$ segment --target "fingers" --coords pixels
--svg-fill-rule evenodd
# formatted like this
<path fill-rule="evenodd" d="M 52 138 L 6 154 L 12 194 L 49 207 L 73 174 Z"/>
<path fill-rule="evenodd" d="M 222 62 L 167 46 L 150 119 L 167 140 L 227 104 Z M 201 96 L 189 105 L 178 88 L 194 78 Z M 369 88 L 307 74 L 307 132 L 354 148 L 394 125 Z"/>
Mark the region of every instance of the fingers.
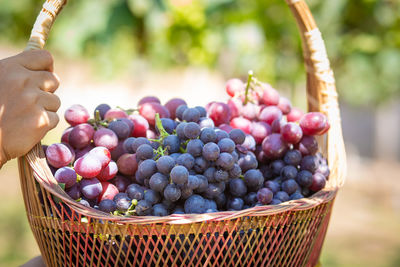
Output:
<path fill-rule="evenodd" d="M 52 93 L 40 91 L 39 94 L 38 104 L 43 107 L 46 111 L 55 112 L 58 110 L 61 104 L 61 102 L 58 96 Z"/>
<path fill-rule="evenodd" d="M 46 71 L 38 71 L 40 72 L 35 72 L 32 74 L 34 78 L 33 77 L 35 85 L 39 86 L 40 89 L 46 92 L 49 92 L 54 93 L 58 88 L 60 84 L 60 82 L 58 76 L 54 73 Z"/>
<path fill-rule="evenodd" d="M 58 115 L 54 112 L 46 111 L 46 112 L 48 119 L 48 129 L 50 130 L 56 127 L 59 121 L 59 119 Z"/>
<path fill-rule="evenodd" d="M 47 111 L 43 110 L 40 115 L 40 117 L 37 123 L 36 127 L 39 129 L 45 130 L 44 131 L 44 133 L 56 127 L 59 121 L 59 117 L 58 116 L 55 112 Z"/>
<path fill-rule="evenodd" d="M 23 66 L 28 69 L 34 71 L 46 71 L 53 72 L 54 68 L 54 61 L 52 56 L 48 51 L 44 50 L 34 50 L 30 51 L 26 51 L 16 56 L 17 61 Z"/>

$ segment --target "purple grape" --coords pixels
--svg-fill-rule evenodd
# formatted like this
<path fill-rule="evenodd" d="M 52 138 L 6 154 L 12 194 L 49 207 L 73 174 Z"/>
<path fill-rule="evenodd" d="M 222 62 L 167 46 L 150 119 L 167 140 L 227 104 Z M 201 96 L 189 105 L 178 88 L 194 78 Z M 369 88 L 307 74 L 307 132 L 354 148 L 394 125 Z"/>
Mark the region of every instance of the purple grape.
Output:
<path fill-rule="evenodd" d="M 200 136 L 200 140 L 204 143 L 215 142 L 217 137 L 217 136 L 214 129 L 212 128 L 203 128 L 201 131 Z"/>
<path fill-rule="evenodd" d="M 101 182 L 96 178 L 91 178 L 93 179 L 82 179 L 80 183 L 80 187 L 81 191 L 85 198 L 90 199 L 94 199 L 96 198 L 102 193 L 103 189 Z"/>
<path fill-rule="evenodd" d="M 203 173 L 209 166 L 209 162 L 203 157 L 196 157 L 195 159 L 195 163 L 193 168 L 195 172 L 199 173 Z"/>
<path fill-rule="evenodd" d="M 233 140 L 229 138 L 222 138 L 218 143 L 218 147 L 219 147 L 221 152 L 226 152 L 230 153 L 234 151 L 235 149 L 235 144 Z"/>
<path fill-rule="evenodd" d="M 303 170 L 299 172 L 296 178 L 297 183 L 301 186 L 306 187 L 310 187 L 313 181 L 313 177 L 312 173 L 306 170 Z"/>
<path fill-rule="evenodd" d="M 170 154 L 179 152 L 180 146 L 180 142 L 179 138 L 175 135 L 168 135 L 163 141 L 163 147 L 166 148 L 167 148 L 167 152 Z"/>
<path fill-rule="evenodd" d="M 245 140 L 246 136 L 244 132 L 242 130 L 238 129 L 233 129 L 229 134 L 229 138 L 231 138 L 235 143 L 236 144 L 243 144 L 243 143 Z"/>
<path fill-rule="evenodd" d="M 195 163 L 195 159 L 192 155 L 188 153 L 184 153 L 179 156 L 176 161 L 177 164 L 183 166 L 188 170 L 192 169 L 193 168 Z"/>
<path fill-rule="evenodd" d="M 266 181 L 264 185 L 265 187 L 269 189 L 275 194 L 279 191 L 281 187 L 280 184 L 274 181 Z"/>
<path fill-rule="evenodd" d="M 268 205 L 272 200 L 273 199 L 273 195 L 272 191 L 267 188 L 261 188 L 257 193 L 257 198 L 260 203 L 264 205 Z"/>
<path fill-rule="evenodd" d="M 200 214 L 205 212 L 205 202 L 204 198 L 199 195 L 194 194 L 185 201 L 184 208 L 186 214 L 191 214 L 195 213 Z"/>
<path fill-rule="evenodd" d="M 136 184 L 132 184 L 127 187 L 126 192 L 129 197 L 129 198 L 138 200 L 138 201 L 143 199 L 144 197 L 144 191 L 142 187 L 140 185 Z"/>
<path fill-rule="evenodd" d="M 284 162 L 288 165 L 296 166 L 300 165 L 300 164 L 302 157 L 301 152 L 298 150 L 290 150 L 285 154 L 284 158 Z"/>
<path fill-rule="evenodd" d="M 302 158 L 300 165 L 302 171 L 303 170 L 307 170 L 313 173 L 317 170 L 318 166 L 318 161 L 316 157 L 311 155 L 309 155 Z"/>
<path fill-rule="evenodd" d="M 208 143 L 204 145 L 203 149 L 202 154 L 205 159 L 209 161 L 213 161 L 217 160 L 220 154 L 220 150 L 217 144 L 213 143 Z"/>
<path fill-rule="evenodd" d="M 295 179 L 297 176 L 298 172 L 296 167 L 289 165 L 288 165 L 283 168 L 282 167 L 281 174 L 282 180 L 286 180 Z"/>
<path fill-rule="evenodd" d="M 295 180 L 291 179 L 289 180 L 285 180 L 287 181 L 282 182 L 282 190 L 290 195 L 297 191 L 299 189 L 299 185 L 297 184 Z"/>
<path fill-rule="evenodd" d="M 176 109 L 181 105 L 182 105 L 186 106 L 186 102 L 182 99 L 178 98 L 174 98 L 170 100 L 164 105 L 167 109 L 168 109 L 171 115 L 171 118 L 174 119 L 176 118 Z"/>
<path fill-rule="evenodd" d="M 76 125 L 72 130 L 69 135 L 69 144 L 75 148 L 80 149 L 81 149 L 89 145 L 90 145 L 95 133 L 93 126 L 87 123 L 83 123 L 83 124 Z"/>
<path fill-rule="evenodd" d="M 120 175 L 117 175 L 113 181 L 114 185 L 116 186 L 119 192 L 125 192 L 130 183 L 131 183 L 129 179 L 124 176 Z"/>
<path fill-rule="evenodd" d="M 81 196 L 80 188 L 79 184 L 75 183 L 73 186 L 67 189 L 66 188 L 66 192 L 72 199 L 76 200 L 80 198 Z"/>
<path fill-rule="evenodd" d="M 188 108 L 183 112 L 182 117 L 182 119 L 187 122 L 198 122 L 201 116 L 200 112 L 195 108 Z"/>
<path fill-rule="evenodd" d="M 138 167 L 138 169 L 145 179 L 148 178 L 150 178 L 153 174 L 157 172 L 157 168 L 156 163 L 155 161 L 151 159 L 147 159 L 142 162 L 141 163 Z"/>
<path fill-rule="evenodd" d="M 314 155 L 318 150 L 318 144 L 315 138 L 316 137 L 306 135 L 305 134 L 298 145 L 298 148 L 302 155 Z"/>
<path fill-rule="evenodd" d="M 162 193 L 167 185 L 168 185 L 169 182 L 168 177 L 160 173 L 156 173 L 152 175 L 149 181 L 150 188 L 155 191 Z"/>
<path fill-rule="evenodd" d="M 248 153 L 243 156 L 244 157 L 239 158 L 238 163 L 243 173 L 250 169 L 255 169 L 258 167 L 258 163 L 256 158 L 253 153 Z"/>
<path fill-rule="evenodd" d="M 146 189 L 144 192 L 144 199 L 153 205 L 161 201 L 161 197 L 158 192 L 155 191 L 151 189 Z"/>
<path fill-rule="evenodd" d="M 259 190 L 263 186 L 264 182 L 264 178 L 262 174 L 259 170 L 255 169 L 249 169 L 244 175 L 244 181 L 247 187 L 252 190 L 255 191 Z"/>
<path fill-rule="evenodd" d="M 177 118 L 181 121 L 183 121 L 183 114 L 188 108 L 186 104 L 181 104 L 183 105 L 179 105 L 176 109 L 176 118 Z"/>
<path fill-rule="evenodd" d="M 186 138 L 189 139 L 196 139 L 200 134 L 200 127 L 197 123 L 193 122 L 188 122 L 184 127 L 183 131 Z"/>
<path fill-rule="evenodd" d="M 194 139 L 189 141 L 186 148 L 188 153 L 195 157 L 201 156 L 202 154 L 204 144 L 203 143 L 200 139 Z"/>
<path fill-rule="evenodd" d="M 164 204 L 158 203 L 153 206 L 153 210 L 152 215 L 155 216 L 167 216 L 169 214 L 168 211 L 168 210 Z"/>
<path fill-rule="evenodd" d="M 148 201 L 144 200 L 140 200 L 137 204 L 135 208 L 136 214 L 139 216 L 143 216 L 150 215 L 152 212 L 152 204 Z"/>
<path fill-rule="evenodd" d="M 136 153 L 137 160 L 144 160 L 153 158 L 154 154 L 152 146 L 148 144 L 142 144 L 137 148 Z"/>
<path fill-rule="evenodd" d="M 311 177 L 313 178 L 311 186 L 308 188 L 311 190 L 314 192 L 315 192 L 319 191 L 325 187 L 326 183 L 325 175 L 324 177 L 321 173 L 316 173 Z"/>
<path fill-rule="evenodd" d="M 290 197 L 289 197 L 288 193 L 287 193 L 284 191 L 280 191 L 278 192 L 274 195 L 274 199 L 276 199 L 282 202 L 284 202 L 289 201 Z"/>
<path fill-rule="evenodd" d="M 172 157 L 168 156 L 161 156 L 157 161 L 156 165 L 159 172 L 165 175 L 169 175 L 169 174 L 174 166 L 175 166 L 175 161 Z"/>
<path fill-rule="evenodd" d="M 103 119 L 104 119 L 104 116 L 109 109 L 110 111 L 111 107 L 107 104 L 101 104 L 96 107 L 94 112 L 94 116 L 96 116 L 96 110 L 100 111 L 99 112 L 100 118 Z"/>
<path fill-rule="evenodd" d="M 229 170 L 232 169 L 235 163 L 235 162 L 231 154 L 224 152 L 220 154 L 216 162 L 216 165 L 221 168 L 225 170 Z M 227 175 L 229 176 L 228 173 Z"/>
<path fill-rule="evenodd" d="M 187 169 L 185 167 L 181 166 L 175 166 L 171 171 L 170 176 L 172 181 L 176 184 L 180 184 L 182 185 L 186 183 L 188 179 L 189 174 Z"/>
<path fill-rule="evenodd" d="M 234 178 L 236 179 L 232 179 L 229 181 L 229 185 L 230 193 L 234 196 L 239 197 L 243 197 L 245 196 L 247 192 L 247 188 L 243 180 L 238 178 Z"/>
<path fill-rule="evenodd" d="M 75 170 L 69 167 L 62 167 L 55 172 L 54 176 L 58 183 L 62 183 L 65 184 L 65 188 L 69 188 L 76 184 L 77 176 Z"/>
<path fill-rule="evenodd" d="M 111 213 L 115 211 L 117 207 L 116 203 L 112 200 L 108 199 L 103 199 L 99 204 L 99 210 L 100 210 L 107 213 Z"/>
<path fill-rule="evenodd" d="M 164 190 L 164 195 L 165 199 L 166 199 L 172 202 L 176 202 L 181 196 L 181 190 L 174 184 L 168 184 Z"/>
<path fill-rule="evenodd" d="M 108 129 L 112 130 L 115 133 L 119 140 L 125 139 L 128 138 L 131 133 L 131 130 L 128 124 L 121 120 L 114 120 L 116 121 L 111 121 L 108 126 Z"/>
<path fill-rule="evenodd" d="M 244 202 L 242 198 L 235 197 L 230 199 L 229 199 L 227 203 L 227 209 L 230 210 L 242 210 L 244 205 Z"/>
<path fill-rule="evenodd" d="M 122 212 L 126 212 L 132 204 L 132 201 L 126 193 L 118 193 L 118 194 L 114 196 L 113 201 L 114 201 L 116 205 L 116 209 Z"/>

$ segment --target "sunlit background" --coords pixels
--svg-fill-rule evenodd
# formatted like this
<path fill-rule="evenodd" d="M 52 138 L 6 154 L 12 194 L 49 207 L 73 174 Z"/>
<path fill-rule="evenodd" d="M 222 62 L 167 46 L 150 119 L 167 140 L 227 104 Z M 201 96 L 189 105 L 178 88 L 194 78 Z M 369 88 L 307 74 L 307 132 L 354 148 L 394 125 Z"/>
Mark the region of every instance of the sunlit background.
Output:
<path fill-rule="evenodd" d="M 143 95 L 156 95 L 164 102 L 173 97 L 182 97 L 191 105 L 204 105 L 212 100 L 225 100 L 224 82 L 233 76 L 245 79 L 248 70 L 252 68 L 258 78 L 274 85 L 297 106 L 305 109 L 305 76 L 299 35 L 293 18 L 284 0 L 92 0 L 70 1 L 54 25 L 47 48 L 54 54 L 57 72 L 63 81 L 57 93 L 62 100 L 60 117 L 69 105 L 79 102 L 91 110 L 98 104 L 103 102 L 132 109 Z M 400 49 L 400 2 L 396 0 L 361 0 L 357 1 L 337 0 L 331 1 L 307 0 L 323 35 L 339 89 L 345 140 L 348 156 L 349 172 L 345 186 L 338 195 L 321 259 L 322 266 L 400 266 Z M 0 266 L 17 266 L 39 253 L 27 221 L 21 195 L 16 161 L 11 161 L 0 172 Z M 41 7 L 42 0 L 0 0 L 0 59 L 15 54 L 23 49 L 36 16 Z M 46 135 L 45 143 L 57 142 L 66 124 L 62 121 L 57 129 Z"/>

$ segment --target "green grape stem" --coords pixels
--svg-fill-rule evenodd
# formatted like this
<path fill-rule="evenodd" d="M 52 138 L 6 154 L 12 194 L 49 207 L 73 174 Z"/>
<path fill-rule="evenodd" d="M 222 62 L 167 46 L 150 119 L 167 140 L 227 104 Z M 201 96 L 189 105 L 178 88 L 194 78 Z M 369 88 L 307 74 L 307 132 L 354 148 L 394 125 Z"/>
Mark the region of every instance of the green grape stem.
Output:
<path fill-rule="evenodd" d="M 245 91 L 245 96 L 244 105 L 246 105 L 247 104 L 249 100 L 248 95 L 251 84 L 253 78 L 253 74 L 254 75 L 252 70 L 251 69 L 248 73 L 248 78 Z"/>

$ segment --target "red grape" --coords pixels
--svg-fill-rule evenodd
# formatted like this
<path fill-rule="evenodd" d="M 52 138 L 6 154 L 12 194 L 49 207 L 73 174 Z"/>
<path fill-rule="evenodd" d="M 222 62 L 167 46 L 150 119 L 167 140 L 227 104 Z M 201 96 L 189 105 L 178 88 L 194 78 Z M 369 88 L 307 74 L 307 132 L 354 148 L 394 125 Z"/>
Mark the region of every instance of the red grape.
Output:
<path fill-rule="evenodd" d="M 154 96 L 145 96 L 147 97 L 143 97 L 138 103 L 137 106 L 139 107 L 144 104 L 147 103 L 156 103 L 161 104 L 161 103 L 158 97 Z"/>
<path fill-rule="evenodd" d="M 170 100 L 164 105 L 169 111 L 171 116 L 171 119 L 175 119 L 176 117 L 176 109 L 181 105 L 187 105 L 187 102 L 186 104 L 185 100 L 178 98 L 174 98 Z"/>
<path fill-rule="evenodd" d="M 257 144 L 261 144 L 265 137 L 271 134 L 272 133 L 271 126 L 268 124 L 264 122 L 253 122 L 251 129 L 251 134 L 254 138 Z"/>
<path fill-rule="evenodd" d="M 281 128 L 287 123 L 282 119 L 277 119 L 273 121 L 271 125 L 271 129 L 273 133 L 281 133 Z"/>
<path fill-rule="evenodd" d="M 327 132 L 330 128 L 330 124 L 327 120 L 325 128 L 323 128 L 325 129 L 321 131 L 320 134 L 321 135 L 326 134 L 324 133 L 328 133 Z"/>
<path fill-rule="evenodd" d="M 96 158 L 101 162 L 102 166 L 102 168 L 106 167 L 110 162 L 111 160 L 111 156 L 110 152 L 107 148 L 99 146 L 92 149 L 89 153 L 92 156 Z"/>
<path fill-rule="evenodd" d="M 240 116 L 241 111 L 243 107 L 242 101 L 240 99 L 236 98 L 232 98 L 228 100 L 227 105 L 229 106 L 231 113 L 231 118 L 234 118 Z"/>
<path fill-rule="evenodd" d="M 74 164 L 74 168 L 77 174 L 78 174 L 85 178 L 93 178 L 97 176 L 100 172 L 102 168 L 101 162 L 96 158 L 88 154 L 87 155 L 76 160 Z"/>
<path fill-rule="evenodd" d="M 170 117 L 170 113 L 167 108 L 166 108 L 160 104 L 152 102 L 153 103 L 144 103 L 144 104 L 140 106 L 139 111 L 140 115 L 142 115 L 148 122 L 151 126 L 155 126 L 155 117 L 156 113 L 159 113 L 161 119 L 162 118 L 168 118 Z"/>
<path fill-rule="evenodd" d="M 125 175 L 130 176 L 134 175 L 136 173 L 138 166 L 137 160 L 136 158 L 136 154 L 130 154 L 126 153 L 128 154 L 124 154 L 117 160 L 117 164 L 119 172 Z"/>
<path fill-rule="evenodd" d="M 263 121 L 271 125 L 272 124 L 274 120 L 278 119 L 279 121 L 282 117 L 282 113 L 280 109 L 278 107 L 274 106 L 268 106 L 263 109 L 262 109 L 258 117 L 260 121 Z"/>
<path fill-rule="evenodd" d="M 306 114 L 301 118 L 300 122 L 300 126 L 302 129 L 304 134 L 309 135 L 319 135 L 326 129 L 327 125 L 327 117 L 323 114 L 319 112 L 311 112 Z"/>
<path fill-rule="evenodd" d="M 98 199 L 98 203 L 105 199 L 113 200 L 114 198 L 119 192 L 116 186 L 108 182 L 101 181 L 102 188 L 102 192 L 99 194 Z"/>
<path fill-rule="evenodd" d="M 283 140 L 287 142 L 287 143 L 296 144 L 300 141 L 303 135 L 302 129 L 301 128 L 298 124 L 291 122 L 290 122 L 286 124 L 281 128 L 281 132 Z"/>
<path fill-rule="evenodd" d="M 312 183 L 309 189 L 315 192 L 316 192 L 324 188 L 326 183 L 326 179 L 325 176 L 320 173 L 316 172 L 312 177 Z"/>
<path fill-rule="evenodd" d="M 304 114 L 299 108 L 294 107 L 293 106 L 291 110 L 287 115 L 287 121 L 290 122 L 296 122 L 300 120 Z"/>
<path fill-rule="evenodd" d="M 114 119 L 125 118 L 129 117 L 128 116 L 125 111 L 124 111 L 120 109 L 110 109 L 105 113 L 104 118 L 105 119 L 109 121 L 113 120 Z"/>
<path fill-rule="evenodd" d="M 246 133 L 249 134 L 251 133 L 251 128 L 252 124 L 251 121 L 245 118 L 241 117 L 238 117 L 231 120 L 230 125 L 231 126 L 234 128 L 240 129 Z M 227 131 L 229 133 L 230 131 L 231 130 Z"/>
<path fill-rule="evenodd" d="M 66 110 L 64 116 L 66 121 L 72 126 L 74 126 L 82 123 L 86 123 L 88 120 L 90 116 L 86 108 L 81 105 L 72 105 L 71 107 Z"/>
<path fill-rule="evenodd" d="M 283 157 L 287 150 L 288 150 L 288 146 L 282 139 L 281 135 L 279 134 L 273 133 L 265 138 L 262 143 L 262 148 L 264 152 L 266 157 L 269 159 L 275 159 Z"/>
<path fill-rule="evenodd" d="M 227 81 L 226 86 L 226 91 L 228 95 L 232 97 L 236 94 L 239 93 L 244 92 L 245 88 L 245 84 L 239 79 L 235 78 Z"/>
<path fill-rule="evenodd" d="M 278 105 L 280 97 L 278 91 L 268 84 L 263 84 L 262 89 L 263 87 L 263 92 L 261 97 L 260 99 L 260 103 L 268 106 L 271 105 Z"/>
<path fill-rule="evenodd" d="M 257 119 L 257 116 L 259 112 L 259 110 L 258 106 L 252 103 L 248 103 L 242 107 L 240 115 L 241 115 L 245 118 L 252 121 Z"/>
<path fill-rule="evenodd" d="M 297 146 L 299 151 L 303 154 L 301 155 L 314 155 L 318 150 L 318 144 L 316 139 L 312 136 L 310 136 L 304 135 L 300 142 Z"/>
<path fill-rule="evenodd" d="M 149 128 L 146 132 L 146 138 L 149 139 L 155 139 L 157 138 L 157 134 L 155 133 L 156 132 L 150 129 Z"/>
<path fill-rule="evenodd" d="M 113 131 L 106 128 L 100 128 L 102 129 L 98 129 L 95 133 L 93 139 L 96 146 L 102 146 L 106 148 L 110 151 L 117 147 L 118 143 L 118 138 L 116 134 Z"/>
<path fill-rule="evenodd" d="M 58 183 L 63 183 L 65 184 L 65 188 L 69 188 L 76 184 L 77 177 L 76 173 L 73 168 L 67 167 L 61 167 L 63 168 L 59 168 L 55 173 L 54 176 Z"/>
<path fill-rule="evenodd" d="M 65 130 L 64 131 L 61 138 L 61 142 L 64 143 L 69 143 L 69 137 L 70 133 L 73 129 L 73 127 L 70 127 Z"/>
<path fill-rule="evenodd" d="M 93 138 L 95 132 L 93 126 L 87 123 L 83 123 L 83 124 L 76 125 L 70 133 L 69 136 L 69 144 L 75 148 L 81 149 L 89 145 L 91 142 Z"/>
<path fill-rule="evenodd" d="M 215 102 L 210 105 L 208 110 L 207 111 L 209 116 L 214 122 L 216 126 L 218 126 L 222 124 L 229 124 L 230 119 L 231 117 L 231 113 L 228 105 L 224 103 L 220 102 Z"/>
<path fill-rule="evenodd" d="M 129 119 L 134 123 L 134 128 L 132 133 L 130 134 L 134 137 L 146 137 L 146 132 L 149 128 L 149 124 L 147 120 L 142 116 L 138 114 L 131 114 L 133 115 L 129 115 Z"/>
<path fill-rule="evenodd" d="M 289 114 L 292 108 L 292 106 L 290 100 L 284 97 L 280 97 L 278 105 L 278 107 L 282 112 L 285 115 Z"/>
<path fill-rule="evenodd" d="M 52 166 L 56 168 L 60 168 L 68 165 L 72 162 L 73 158 L 73 155 L 70 150 L 65 144 L 57 143 L 49 146 L 46 150 L 46 155 L 48 163 Z"/>
<path fill-rule="evenodd" d="M 114 161 L 110 161 L 108 165 L 102 169 L 100 173 L 97 176 L 97 178 L 101 181 L 107 181 L 113 178 L 114 178 L 118 171 L 118 169 L 117 165 Z"/>

